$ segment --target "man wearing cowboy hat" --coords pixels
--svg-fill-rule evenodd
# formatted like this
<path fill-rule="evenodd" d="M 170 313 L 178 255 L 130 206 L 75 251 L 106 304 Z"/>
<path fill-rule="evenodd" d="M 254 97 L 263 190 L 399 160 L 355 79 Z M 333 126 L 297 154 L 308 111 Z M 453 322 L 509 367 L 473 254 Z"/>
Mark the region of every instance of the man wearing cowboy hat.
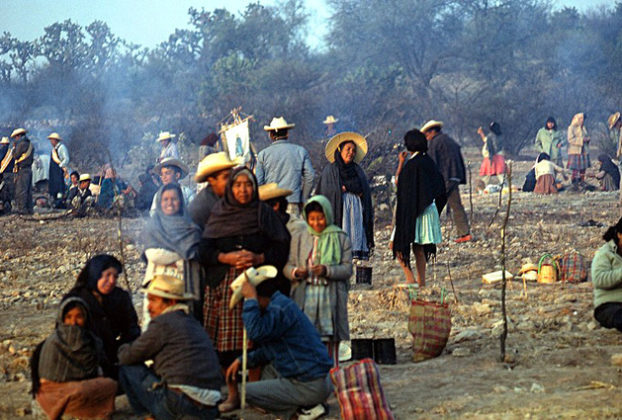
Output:
<path fill-rule="evenodd" d="M 334 136 L 337 132 L 335 128 L 336 123 L 340 120 L 336 118 L 332 115 L 328 115 L 324 121 L 323 122 L 326 126 L 325 136 L 326 138 L 330 138 Z"/>
<path fill-rule="evenodd" d="M 14 176 L 13 172 L 14 164 L 13 151 L 8 137 L 3 137 L 0 141 L 0 214 L 10 213 L 11 207 L 11 201 L 14 196 Z"/>
<path fill-rule="evenodd" d="M 176 143 L 171 140 L 177 136 L 167 131 L 160 133 L 156 141 L 160 143 L 162 148 L 161 152 L 157 160 L 158 163 L 168 158 L 174 158 L 179 159 L 179 155 Z"/>
<path fill-rule="evenodd" d="M 69 161 L 70 159 L 68 150 L 62 139 L 58 133 L 54 132 L 47 136 L 52 146 L 51 156 L 49 166 L 49 193 L 54 201 L 54 207 L 58 208 L 62 202 L 62 198 L 65 193 L 65 177 L 69 176 L 68 167 Z"/>
<path fill-rule="evenodd" d="M 217 404 L 221 397 L 220 391 L 223 381 L 217 357 L 209 337 L 201 325 L 191 314 L 187 302 L 194 297 L 184 292 L 184 283 L 181 277 L 163 274 L 153 276 L 144 290 L 147 295 L 149 312 L 151 320 L 146 331 L 132 343 L 122 345 L 118 350 L 119 368 L 119 382 L 136 414 L 141 415 L 150 415 L 158 419 L 187 418 L 214 419 L 218 416 Z M 148 360 L 153 360 L 153 368 L 147 368 L 144 363 Z"/>
<path fill-rule="evenodd" d="M 264 126 L 264 130 L 268 132 L 273 143 L 258 153 L 257 158 L 256 176 L 259 185 L 276 182 L 283 188 L 291 190 L 292 194 L 287 198 L 288 204 L 288 213 L 298 217 L 302 205 L 308 198 L 311 192 L 315 173 L 307 150 L 304 147 L 288 142 L 288 131 L 296 125 L 290 124 L 282 117 L 274 117 L 269 126 Z"/>
<path fill-rule="evenodd" d="M 17 214 L 33 214 L 32 189 L 32 164 L 34 160 L 34 147 L 30 140 L 26 137 L 26 130 L 22 128 L 18 128 L 13 131 L 10 137 L 15 139 L 15 144 L 13 150 L 14 161 L 15 163 L 13 171 L 15 174 L 15 201 Z"/>
<path fill-rule="evenodd" d="M 187 166 L 182 161 L 177 158 L 168 157 L 162 160 L 159 164 L 154 167 L 154 171 L 160 174 L 160 178 L 162 182 L 161 188 L 166 185 L 172 183 L 177 183 L 187 175 L 189 171 Z M 187 207 L 194 198 L 195 194 L 193 190 L 186 186 L 180 185 L 182 192 L 185 206 Z M 150 211 L 150 215 L 154 214 L 156 210 L 156 194 L 153 198 L 152 205 Z"/>
<path fill-rule="evenodd" d="M 466 184 L 466 172 L 463 157 L 459 145 L 449 136 L 442 132 L 443 123 L 439 121 L 431 120 L 424 124 L 420 131 L 424 133 L 428 142 L 428 154 L 435 162 L 444 178 L 447 195 L 447 207 L 451 210 L 456 227 L 457 235 L 455 242 L 461 243 L 472 240 L 468 219 L 461 201 L 459 189 L 459 184 Z"/>

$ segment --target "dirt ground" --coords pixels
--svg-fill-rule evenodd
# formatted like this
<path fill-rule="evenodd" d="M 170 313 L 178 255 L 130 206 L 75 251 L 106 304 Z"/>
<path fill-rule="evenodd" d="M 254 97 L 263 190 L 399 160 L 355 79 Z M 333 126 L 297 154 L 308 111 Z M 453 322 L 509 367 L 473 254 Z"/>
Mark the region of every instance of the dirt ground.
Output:
<path fill-rule="evenodd" d="M 352 338 L 396 338 L 397 365 L 380 365 L 381 381 L 396 418 L 622 418 L 622 400 L 618 401 L 622 381 L 620 368 L 611 364 L 611 355 L 622 352 L 620 333 L 600 328 L 594 320 L 591 283 L 555 285 L 527 284 L 527 296 L 522 296 L 522 281 L 510 281 L 507 297 L 507 310 L 510 321 L 507 343 L 508 363 L 499 363 L 500 286 L 482 285 L 481 274 L 500 269 L 501 225 L 504 207 L 490 225 L 498 200 L 498 195 L 474 194 L 473 199 L 473 242 L 457 244 L 447 240 L 440 246 L 436 263 L 428 265 L 428 283 L 418 296 L 437 301 L 442 285 L 449 290 L 453 327 L 447 347 L 440 357 L 420 363 L 411 363 L 412 340 L 407 328 L 409 301 L 402 288 L 393 287 L 404 279 L 401 270 L 393 260 L 387 246 L 390 227 L 385 224 L 377 226 L 377 249 L 373 259 L 373 286 L 369 287 L 354 285 L 350 293 L 350 319 Z M 88 257 L 100 252 L 120 253 L 116 220 L 97 219 L 38 221 L 9 216 L 0 219 L 0 418 L 34 418 L 29 393 L 28 356 L 35 345 L 52 331 L 58 300 L 72 285 L 79 270 Z M 507 269 L 515 275 L 526 257 L 536 263 L 543 253 L 562 254 L 576 249 L 589 261 L 602 242 L 600 238 L 606 227 L 580 225 L 610 225 L 618 219 L 617 193 L 581 193 L 565 192 L 553 197 L 538 197 L 528 193 L 513 193 L 512 207 L 507 233 Z M 140 260 L 142 219 L 123 219 L 123 231 L 128 283 L 134 292 L 137 305 L 142 301 L 137 290 L 145 267 Z M 117 419 L 134 418 L 125 398 L 119 396 Z M 516 162 L 514 184 L 520 185 L 531 163 Z M 269 418 L 248 412 L 234 414 L 228 418 Z M 330 420 L 339 418 L 337 402 L 332 396 Z M 451 238 L 450 225 L 444 216 L 444 238 Z M 467 187 L 462 190 L 465 207 L 470 210 Z M 121 287 L 127 287 L 123 274 L 120 279 Z M 456 294 L 451 293 L 450 274 Z"/>

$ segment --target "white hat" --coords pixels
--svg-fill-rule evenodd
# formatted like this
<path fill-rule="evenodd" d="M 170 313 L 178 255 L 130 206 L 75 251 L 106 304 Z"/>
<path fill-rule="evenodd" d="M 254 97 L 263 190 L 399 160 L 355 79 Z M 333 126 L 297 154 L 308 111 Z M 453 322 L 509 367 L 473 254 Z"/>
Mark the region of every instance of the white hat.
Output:
<path fill-rule="evenodd" d="M 23 128 L 16 128 L 12 133 L 10 137 L 13 138 L 19 135 L 26 134 L 27 131 Z"/>
<path fill-rule="evenodd" d="M 63 140 L 57 132 L 53 132 L 46 138 L 51 139 L 53 139 L 58 141 L 62 141 Z"/>
<path fill-rule="evenodd" d="M 241 292 L 243 282 L 247 279 L 253 286 L 257 287 L 262 282 L 267 279 L 276 277 L 278 271 L 275 266 L 266 265 L 256 268 L 250 267 L 241 274 L 231 283 L 230 288 L 234 291 L 230 301 L 229 308 L 232 309 L 242 298 L 242 290 Z"/>
<path fill-rule="evenodd" d="M 159 173 L 163 167 L 169 166 L 173 166 L 178 168 L 181 172 L 180 180 L 187 176 L 189 172 L 189 168 L 181 160 L 171 157 L 169 157 L 164 159 L 152 169 L 157 173 Z"/>
<path fill-rule="evenodd" d="M 167 131 L 163 132 L 160 132 L 159 136 L 156 140 L 156 142 L 158 142 L 171 139 L 175 137 L 175 135 Z"/>
<path fill-rule="evenodd" d="M 0 139 L 0 144 L 9 144 L 10 142 L 9 138 L 7 137 L 2 137 L 1 141 Z"/>
<path fill-rule="evenodd" d="M 434 120 L 430 120 L 424 124 L 421 128 L 420 130 L 423 134 L 424 133 L 430 129 L 436 127 L 440 128 L 439 129 L 443 127 L 443 122 Z"/>
<path fill-rule="evenodd" d="M 92 179 L 90 175 L 91 174 L 86 173 L 82 173 L 79 178 L 79 182 L 86 181 L 88 180 L 89 181 Z"/>
<path fill-rule="evenodd" d="M 264 130 L 267 131 L 274 131 L 278 130 L 289 129 L 295 127 L 295 124 L 290 124 L 283 118 L 285 117 L 277 117 L 273 118 L 269 126 L 264 126 Z"/>
<path fill-rule="evenodd" d="M 288 189 L 280 188 L 277 183 L 270 183 L 259 186 L 258 190 L 259 200 L 262 201 L 267 201 L 274 198 L 282 197 L 286 197 L 292 194 L 294 192 Z"/>
<path fill-rule="evenodd" d="M 217 152 L 205 156 L 199 163 L 195 177 L 195 182 L 205 182 L 208 176 L 224 169 L 232 168 L 238 165 L 238 162 L 230 160 L 226 152 Z"/>
<path fill-rule="evenodd" d="M 340 119 L 336 119 L 333 115 L 328 115 L 324 121 L 323 120 L 323 124 L 333 124 L 338 122 L 339 120 Z"/>
<path fill-rule="evenodd" d="M 356 146 L 356 154 L 354 158 L 354 162 L 359 163 L 361 162 L 367 153 L 368 147 L 365 137 L 355 132 L 342 132 L 332 137 L 325 146 L 325 155 L 329 162 L 335 162 L 334 154 L 338 147 L 344 142 L 349 141 L 353 141 Z"/>
<path fill-rule="evenodd" d="M 143 290 L 146 294 L 157 296 L 168 299 L 183 300 L 190 300 L 196 298 L 192 294 L 184 292 L 184 281 L 177 276 L 162 274 L 156 274 L 149 282 Z"/>

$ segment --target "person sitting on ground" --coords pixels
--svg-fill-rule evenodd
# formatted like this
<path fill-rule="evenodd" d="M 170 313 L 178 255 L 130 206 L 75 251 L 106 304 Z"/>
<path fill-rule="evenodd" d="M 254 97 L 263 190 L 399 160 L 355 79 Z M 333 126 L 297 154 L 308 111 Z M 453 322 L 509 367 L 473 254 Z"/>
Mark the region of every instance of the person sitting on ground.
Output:
<path fill-rule="evenodd" d="M 120 345 L 134 340 L 141 333 L 138 324 L 138 318 L 129 293 L 116 285 L 118 277 L 122 270 L 122 265 L 115 257 L 107 254 L 101 254 L 91 258 L 86 264 L 78 276 L 74 287 L 67 293 L 65 297 L 78 296 L 88 304 L 91 316 L 89 327 L 102 341 L 107 359 L 111 368 L 104 372 L 106 376 L 116 378 L 117 351 Z"/>
<path fill-rule="evenodd" d="M 159 187 L 154 180 L 151 172 L 153 168 L 148 168 L 145 172 L 138 176 L 140 187 L 135 200 L 135 208 L 140 211 L 144 211 L 149 210 L 152 203 L 154 197 Z"/>
<path fill-rule="evenodd" d="M 603 237 L 606 243 L 597 251 L 591 265 L 591 274 L 593 286 L 594 302 L 594 317 L 600 324 L 603 328 L 615 328 L 622 333 L 622 217 L 615 225 L 608 228 Z"/>
<path fill-rule="evenodd" d="M 603 153 L 598 156 L 598 160 L 600 163 L 600 170 L 596 173 L 595 177 L 599 179 L 602 191 L 615 191 L 619 190 L 620 182 L 620 172 L 618 168 L 611 158 L 608 154 Z"/>
<path fill-rule="evenodd" d="M 180 160 L 176 158 L 164 158 L 159 164 L 154 167 L 154 171 L 160 174 L 160 178 L 162 182 L 160 189 L 167 184 L 178 183 L 189 173 L 188 167 Z M 194 198 L 195 192 L 187 186 L 181 186 L 185 206 L 188 206 Z M 155 213 L 157 205 L 155 196 L 154 195 L 150 210 L 150 216 Z"/>
<path fill-rule="evenodd" d="M 76 194 L 79 187 L 79 181 L 80 175 L 78 171 L 72 171 L 70 174 L 70 184 L 65 200 L 65 204 L 68 209 L 71 205 L 71 200 Z"/>
<path fill-rule="evenodd" d="M 282 272 L 292 281 L 292 297 L 308 317 L 326 343 L 330 354 L 337 366 L 339 358 L 338 354 L 339 342 L 350 340 L 347 308 L 349 280 L 352 274 L 352 246 L 349 236 L 333 223 L 333 218 L 331 204 L 325 196 L 317 195 L 308 200 L 303 209 L 303 216 L 307 224 L 307 228 L 296 233 L 291 242 L 289 260 Z"/>
<path fill-rule="evenodd" d="M 545 153 L 540 153 L 536 160 L 535 169 L 536 184 L 533 192 L 536 194 L 554 194 L 558 193 L 558 189 L 555 177 L 556 172 L 565 176 L 565 170 L 550 161 L 549 155 Z"/>
<path fill-rule="evenodd" d="M 246 299 L 243 305 L 243 320 L 248 333 L 248 338 L 253 341 L 256 348 L 248 353 L 248 368 L 263 366 L 261 381 L 246 383 L 246 400 L 251 405 L 270 412 L 284 419 L 289 419 L 299 410 L 299 418 L 316 418 L 327 413 L 327 408 L 322 405 L 329 396 L 332 390 L 329 374 L 332 364 L 331 359 L 317 331 L 306 316 L 293 301 L 279 292 L 275 280 L 269 279 L 258 284 L 256 288 L 246 279 L 242 286 L 242 294 Z M 241 364 L 241 358 L 236 358 L 226 371 L 227 380 L 235 383 Z M 317 414 L 312 417 L 308 416 L 310 412 Z"/>
<path fill-rule="evenodd" d="M 118 177 L 116 172 L 111 166 L 106 166 L 104 169 L 104 178 L 101 184 L 100 193 L 97 199 L 97 207 L 103 210 L 110 210 L 116 202 L 124 205 L 125 201 L 125 197 L 133 192 L 132 186 L 129 186 Z"/>
<path fill-rule="evenodd" d="M 78 189 L 72 189 L 66 200 L 70 203 L 70 207 L 73 211 L 75 216 L 80 217 L 84 217 L 93 205 L 94 199 L 91 193 L 90 188 L 91 178 L 89 174 L 82 174 L 79 179 L 79 185 Z"/>
<path fill-rule="evenodd" d="M 69 297 L 61 302 L 54 332 L 36 348 L 31 359 L 32 389 L 33 396 L 50 419 L 59 419 L 65 416 L 94 418 L 95 417 L 108 417 L 114 410 L 114 404 L 117 387 L 116 381 L 101 376 L 101 365 L 106 362 L 101 341 L 87 327 L 89 320 L 88 304 L 78 297 Z"/>
<path fill-rule="evenodd" d="M 148 329 L 132 343 L 124 344 L 119 348 L 118 355 L 120 364 L 119 381 L 135 413 L 139 415 L 149 415 L 159 419 L 191 418 L 196 419 L 216 419 L 219 413 L 216 406 L 221 397 L 220 389 L 223 381 L 217 357 L 211 342 L 200 323 L 189 314 L 190 310 L 186 303 L 192 296 L 184 292 L 184 283 L 182 278 L 164 275 L 156 275 L 149 283 L 145 291 L 148 297 L 148 308 L 151 319 Z M 153 360 L 153 367 L 149 368 L 144 365 L 147 360 Z"/>

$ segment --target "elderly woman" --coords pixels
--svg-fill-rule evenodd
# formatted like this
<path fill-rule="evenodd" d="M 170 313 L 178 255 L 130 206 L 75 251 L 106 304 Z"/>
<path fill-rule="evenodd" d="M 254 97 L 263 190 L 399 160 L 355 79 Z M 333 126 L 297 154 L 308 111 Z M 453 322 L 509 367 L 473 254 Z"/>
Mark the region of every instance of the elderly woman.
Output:
<path fill-rule="evenodd" d="M 69 297 L 61 302 L 54 332 L 35 349 L 31 362 L 31 370 L 33 387 L 32 392 L 38 403 L 50 419 L 59 419 L 64 416 L 91 418 L 105 418 L 114 412 L 114 404 L 117 387 L 116 381 L 101 377 L 101 366 L 105 361 L 101 342 L 87 327 L 89 320 L 89 311 L 86 302 L 77 297 Z"/>
<path fill-rule="evenodd" d="M 616 164 L 612 161 L 611 157 L 607 154 L 603 153 L 598 156 L 598 160 L 600 165 L 599 172 L 596 173 L 596 177 L 600 182 L 602 192 L 603 191 L 615 191 L 619 190 L 620 180 L 620 172 Z"/>
<path fill-rule="evenodd" d="M 483 178 L 484 184 L 488 185 L 492 175 L 496 175 L 500 185 L 504 182 L 505 166 L 505 162 L 503 148 L 503 144 L 501 140 L 501 136 L 502 134 L 499 123 L 492 121 L 489 126 L 489 133 L 486 135 L 481 127 L 478 128 L 477 132 L 480 136 L 484 144 L 482 150 L 483 161 L 480 167 L 480 174 Z"/>
<path fill-rule="evenodd" d="M 335 224 L 347 233 L 352 243 L 353 258 L 363 260 L 368 260 L 370 251 L 374 246 L 374 234 L 373 230 L 374 216 L 371 197 L 371 191 L 365 174 L 359 164 L 367 153 L 367 143 L 364 137 L 354 132 L 344 132 L 332 137 L 327 144 L 325 150 L 326 157 L 331 164 L 325 167 L 318 182 L 315 193 L 326 197 L 331 205 Z"/>
<path fill-rule="evenodd" d="M 622 217 L 616 225 L 609 227 L 603 237 L 606 243 L 597 251 L 591 265 L 591 274 L 594 290 L 594 317 L 604 328 L 615 328 L 622 332 Z"/>
<path fill-rule="evenodd" d="M 259 201 L 257 181 L 252 172 L 243 166 L 233 170 L 226 187 L 224 197 L 215 204 L 205 227 L 199 249 L 199 258 L 207 273 L 204 312 L 205 327 L 216 348 L 221 366 L 225 369 L 242 353 L 243 340 L 242 306 L 238 305 L 231 311 L 228 306 L 232 293 L 230 286 L 234 279 L 246 269 L 252 266 L 273 265 L 280 271 L 287 261 L 290 242 L 290 236 L 285 226 L 274 211 L 266 204 Z M 229 397 L 219 408 L 222 413 L 235 409 L 239 402 L 236 384 L 229 383 Z"/>
<path fill-rule="evenodd" d="M 568 148 L 568 160 L 567 167 L 572 170 L 572 180 L 573 184 L 584 181 L 586 169 L 590 166 L 589 147 L 590 139 L 584 126 L 585 114 L 579 113 L 573 117 L 571 124 L 568 128 L 567 132 Z"/>
<path fill-rule="evenodd" d="M 558 131 L 556 121 L 553 117 L 548 117 L 545 123 L 545 126 L 539 129 L 536 136 L 535 143 L 536 148 L 539 153 L 545 153 L 550 156 L 551 161 L 559 166 L 562 165 L 561 149 L 563 145 L 563 134 Z"/>
<path fill-rule="evenodd" d="M 138 318 L 129 293 L 117 286 L 117 279 L 122 270 L 122 264 L 114 257 L 107 254 L 100 254 L 90 259 L 81 271 L 73 288 L 67 293 L 66 297 L 76 296 L 82 299 L 87 303 L 91 316 L 91 321 L 89 327 L 94 334 L 102 340 L 105 354 L 110 365 L 115 365 L 117 361 L 117 351 L 120 345 L 135 340 L 140 334 L 140 329 L 138 325 Z M 103 372 L 108 376 L 116 377 L 116 367 Z"/>

